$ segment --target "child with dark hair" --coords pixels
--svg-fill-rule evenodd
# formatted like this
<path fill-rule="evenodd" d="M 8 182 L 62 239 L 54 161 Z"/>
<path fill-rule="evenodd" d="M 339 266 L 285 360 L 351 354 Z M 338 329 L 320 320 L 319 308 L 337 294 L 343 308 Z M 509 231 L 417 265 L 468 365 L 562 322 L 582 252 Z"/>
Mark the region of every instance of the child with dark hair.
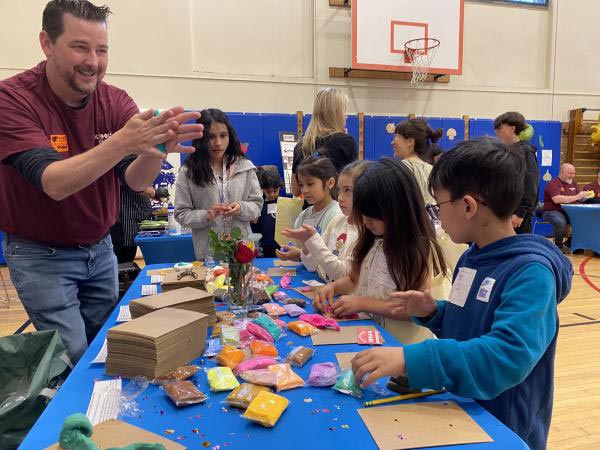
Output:
<path fill-rule="evenodd" d="M 280 189 L 285 187 L 277 171 L 271 170 L 266 170 L 262 167 L 258 167 L 257 174 L 263 194 L 264 201 L 260 216 L 256 223 L 251 224 L 252 231 L 256 233 L 260 233 L 262 236 L 260 243 L 263 257 L 271 258 L 276 256 L 275 251 L 280 248 L 279 244 L 274 239 L 277 210 L 277 200 L 279 196 Z"/>
<path fill-rule="evenodd" d="M 434 270 L 433 261 L 437 261 L 435 271 L 445 273 L 444 259 L 438 245 L 417 184 L 411 172 L 401 161 L 385 158 L 374 163 L 355 180 L 353 195 L 353 216 L 358 228 L 358 237 L 353 250 L 350 274 L 329 284 L 317 292 L 313 305 L 322 312 L 330 308 L 336 316 L 341 317 L 361 312 L 369 313 L 381 325 L 403 343 L 419 342 L 432 336 L 430 331 L 417 325 L 405 314 L 397 314 L 391 311 L 393 303 L 389 301 L 391 292 L 409 290 L 424 291 L 429 289 Z M 334 302 L 335 295 L 343 296 Z"/>
<path fill-rule="evenodd" d="M 246 236 L 251 232 L 250 223 L 258 219 L 263 203 L 263 199 L 254 164 L 244 156 L 237 134 L 227 115 L 221 110 L 212 108 L 201 111 L 201 117 L 196 121 L 204 126 L 204 136 L 193 141 L 195 152 L 189 155 L 182 166 L 176 181 L 175 210 L 175 218 L 184 227 L 192 228 L 192 237 L 195 255 L 198 260 L 206 258 L 208 249 L 208 228 L 212 229 L 219 233 L 229 232 L 234 227 L 239 227 Z"/>
<path fill-rule="evenodd" d="M 537 204 L 540 178 L 537 156 L 537 149 L 530 143 L 521 139 L 520 134 L 528 128 L 528 126 L 523 115 L 517 112 L 507 112 L 497 117 L 494 121 L 494 127 L 497 137 L 505 143 L 510 149 L 523 158 L 525 166 L 525 172 L 522 179 L 523 187 L 523 193 L 517 208 L 514 212 L 511 219 L 513 226 L 518 234 L 532 232 L 532 227 L 533 213 Z"/>
<path fill-rule="evenodd" d="M 337 196 L 336 188 L 338 173 L 331 159 L 327 157 L 314 155 L 306 158 L 299 165 L 297 171 L 298 184 L 305 200 L 310 206 L 300 213 L 294 224 L 294 228 L 299 228 L 303 225 L 308 225 L 316 229 L 317 233 L 322 234 L 331 220 L 342 214 L 338 202 L 333 199 Z M 281 250 L 276 251 L 276 255 L 283 260 L 300 260 L 300 249 L 293 246 L 282 246 Z"/>
<path fill-rule="evenodd" d="M 394 376 L 411 388 L 445 389 L 457 395 L 473 398 L 516 433 L 533 449 L 545 449 L 552 411 L 554 361 L 558 328 L 557 304 L 570 292 L 573 269 L 568 259 L 545 238 L 530 234 L 516 235 L 511 223 L 511 217 L 522 196 L 522 160 L 497 139 L 483 138 L 464 142 L 442 156 L 430 175 L 429 185 L 437 204 L 430 207 L 440 219 L 443 227 L 455 242 L 474 242 L 459 261 L 448 301 L 436 301 L 426 292 L 411 291 L 392 294 L 395 306 L 392 311 L 411 315 L 416 323 L 428 328 L 439 338 L 408 346 L 373 349 L 359 353 L 351 363 L 356 376 L 365 387 L 381 377 Z"/>

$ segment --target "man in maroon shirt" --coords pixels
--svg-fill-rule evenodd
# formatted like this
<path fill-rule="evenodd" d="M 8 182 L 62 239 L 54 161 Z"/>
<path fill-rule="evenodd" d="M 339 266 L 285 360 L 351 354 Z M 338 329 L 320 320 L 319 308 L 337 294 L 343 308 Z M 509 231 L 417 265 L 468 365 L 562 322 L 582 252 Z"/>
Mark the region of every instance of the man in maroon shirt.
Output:
<path fill-rule="evenodd" d="M 202 126 L 184 124 L 199 117 L 199 113 L 184 113 L 183 108 L 172 108 L 155 117 L 152 110 L 140 114 L 134 102 L 124 91 L 102 82 L 108 63 L 107 17 L 110 12 L 108 7 L 97 7 L 86 0 L 52 0 L 45 7 L 39 39 L 47 60 L 29 70 L 0 82 L 0 229 L 6 233 L 3 250 L 13 283 L 26 310 L 37 329 L 58 329 L 73 361 L 79 359 L 117 301 L 117 265 L 108 231 L 115 222 L 119 206 L 119 179 L 135 191 L 143 191 L 155 179 L 166 155 L 156 147 L 164 143 L 167 152 L 190 152 L 195 149 L 181 146 L 179 142 L 202 137 Z"/>
<path fill-rule="evenodd" d="M 569 240 L 563 243 L 563 239 L 569 222 L 568 217 L 561 207 L 562 204 L 567 204 L 579 202 L 585 199 L 586 193 L 580 190 L 574 179 L 576 172 L 575 166 L 565 163 L 561 167 L 558 177 L 550 181 L 546 186 L 544 190 L 543 220 L 552 224 L 555 243 L 560 249 L 567 251 L 564 246 L 569 247 Z"/>

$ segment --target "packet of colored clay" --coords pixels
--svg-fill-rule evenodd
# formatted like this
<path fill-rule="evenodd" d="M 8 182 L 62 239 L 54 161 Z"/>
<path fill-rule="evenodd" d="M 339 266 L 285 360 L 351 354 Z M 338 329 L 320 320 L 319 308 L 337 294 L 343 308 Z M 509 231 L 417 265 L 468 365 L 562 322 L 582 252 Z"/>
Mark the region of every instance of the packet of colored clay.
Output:
<path fill-rule="evenodd" d="M 194 365 L 185 365 L 172 370 L 158 377 L 151 381 L 154 384 L 165 384 L 169 382 L 186 380 L 191 377 L 199 371 L 201 367 Z"/>
<path fill-rule="evenodd" d="M 248 371 L 254 370 L 263 369 L 271 365 L 277 364 L 277 361 L 273 357 L 265 356 L 256 356 L 258 357 L 251 358 L 241 362 L 233 368 L 234 374 L 239 374 L 243 372 Z"/>
<path fill-rule="evenodd" d="M 286 310 L 281 306 L 277 304 L 273 303 L 266 303 L 262 305 L 263 308 L 269 316 L 276 317 L 287 314 Z"/>
<path fill-rule="evenodd" d="M 270 366 L 266 369 L 275 374 L 275 387 L 277 392 L 278 392 L 304 386 L 304 380 L 293 371 L 289 364 L 278 364 Z"/>
<path fill-rule="evenodd" d="M 253 356 L 267 356 L 275 358 L 279 356 L 277 348 L 272 344 L 261 341 L 256 341 L 251 342 L 249 346 Z"/>
<path fill-rule="evenodd" d="M 216 360 L 217 364 L 228 367 L 233 369 L 237 365 L 244 360 L 246 356 L 243 351 L 234 347 L 230 345 L 225 345 L 222 349 L 217 356 Z"/>
<path fill-rule="evenodd" d="M 292 349 L 285 359 L 290 364 L 295 367 L 303 367 L 306 362 L 313 356 L 314 350 L 310 348 L 300 346 Z"/>
<path fill-rule="evenodd" d="M 236 328 L 231 326 L 223 325 L 221 327 L 221 345 L 230 345 L 236 347 L 240 347 L 240 331 Z"/>
<path fill-rule="evenodd" d="M 263 391 L 258 393 L 248 407 L 243 416 L 245 418 L 258 423 L 266 427 L 272 427 L 276 424 L 280 417 L 287 407 L 290 401 L 283 397 L 269 392 Z"/>
<path fill-rule="evenodd" d="M 231 390 L 240 385 L 233 373 L 231 368 L 227 367 L 215 367 L 207 370 L 207 377 L 209 385 L 211 390 L 216 392 L 225 391 Z"/>
<path fill-rule="evenodd" d="M 251 322 L 260 326 L 266 330 L 271 334 L 274 341 L 277 341 L 281 336 L 282 330 L 267 316 L 261 316 L 254 319 Z"/>
<path fill-rule="evenodd" d="M 290 317 L 297 317 L 307 312 L 304 309 L 297 305 L 293 304 L 287 304 L 283 306 L 283 308 Z"/>
<path fill-rule="evenodd" d="M 305 322 L 300 321 L 288 322 L 288 329 L 301 336 L 309 336 L 314 334 L 318 332 L 317 328 Z"/>
<path fill-rule="evenodd" d="M 248 383 L 243 383 L 236 388 L 229 394 L 225 400 L 226 403 L 230 406 L 242 409 L 246 409 L 258 394 L 262 391 L 271 392 L 269 388 L 265 386 L 260 386 Z"/>
<path fill-rule="evenodd" d="M 166 384 L 163 388 L 169 397 L 175 404 L 178 407 L 201 403 L 207 400 L 208 396 L 202 392 L 190 381 L 177 381 Z"/>
<path fill-rule="evenodd" d="M 347 369 L 342 371 L 338 377 L 333 389 L 338 391 L 342 393 L 351 395 L 357 398 L 362 398 L 362 391 L 360 387 L 356 382 L 354 375 L 351 369 Z"/>
<path fill-rule="evenodd" d="M 310 373 L 307 382 L 307 384 L 314 387 L 327 387 L 335 385 L 338 374 L 339 376 L 340 370 L 336 363 L 326 362 L 322 363 L 314 364 L 311 368 Z"/>

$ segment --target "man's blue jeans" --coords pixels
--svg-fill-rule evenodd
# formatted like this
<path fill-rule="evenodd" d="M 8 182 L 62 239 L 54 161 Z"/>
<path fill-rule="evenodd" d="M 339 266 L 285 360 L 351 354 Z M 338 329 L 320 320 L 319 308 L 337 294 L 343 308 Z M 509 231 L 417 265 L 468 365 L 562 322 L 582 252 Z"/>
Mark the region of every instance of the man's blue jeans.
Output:
<path fill-rule="evenodd" d="M 12 281 L 23 305 L 36 329 L 41 330 L 54 329 L 58 330 L 73 363 L 77 362 L 118 301 L 118 281 L 117 260 L 114 254 L 110 234 L 93 245 L 66 248 L 54 247 L 16 237 L 8 234 L 3 243 L 3 251 Z"/>
<path fill-rule="evenodd" d="M 561 247 L 563 246 L 563 239 L 567 229 L 569 222 L 567 216 L 563 213 L 559 211 L 545 211 L 542 216 L 544 221 L 548 222 L 552 225 L 553 229 L 553 233 L 555 244 L 556 246 Z"/>

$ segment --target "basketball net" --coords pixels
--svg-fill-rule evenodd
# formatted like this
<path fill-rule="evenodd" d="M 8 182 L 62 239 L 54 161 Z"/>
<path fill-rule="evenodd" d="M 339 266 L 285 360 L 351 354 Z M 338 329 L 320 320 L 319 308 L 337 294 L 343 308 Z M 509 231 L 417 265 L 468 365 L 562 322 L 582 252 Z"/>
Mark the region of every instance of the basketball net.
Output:
<path fill-rule="evenodd" d="M 440 45 L 440 41 L 438 39 L 430 38 L 420 38 L 407 41 L 405 44 L 405 62 L 410 63 L 413 69 L 411 83 L 414 86 L 421 86 L 427 77 L 430 67 Z"/>

